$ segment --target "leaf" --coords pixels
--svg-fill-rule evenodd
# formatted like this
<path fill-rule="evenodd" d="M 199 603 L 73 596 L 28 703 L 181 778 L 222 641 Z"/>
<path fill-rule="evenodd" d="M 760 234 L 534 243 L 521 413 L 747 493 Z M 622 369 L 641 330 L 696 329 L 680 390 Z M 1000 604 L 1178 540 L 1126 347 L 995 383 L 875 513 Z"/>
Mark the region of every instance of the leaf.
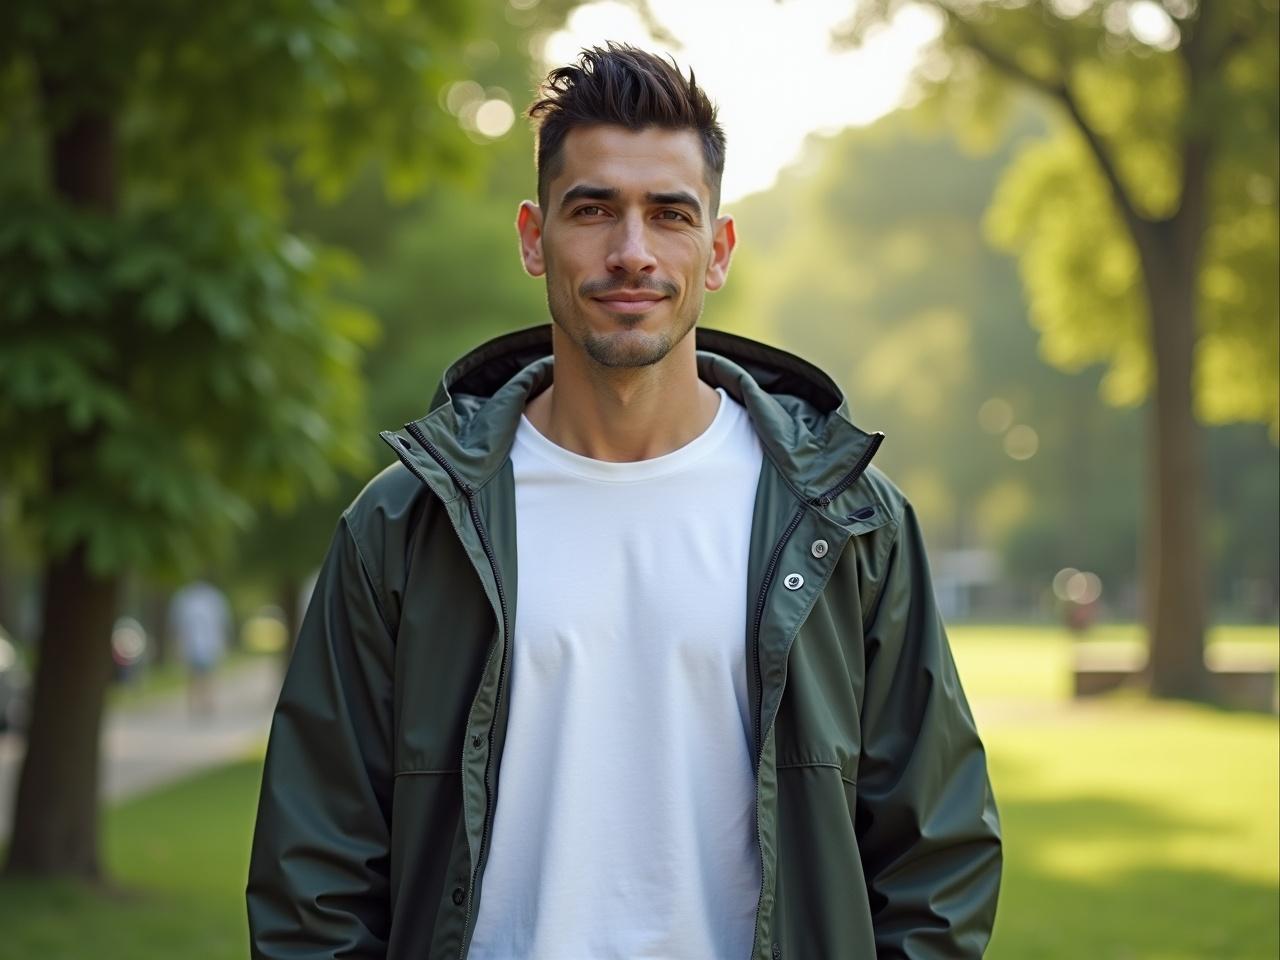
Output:
<path fill-rule="evenodd" d="M 182 320 L 186 304 L 182 291 L 176 286 L 170 283 L 164 283 L 149 291 L 141 301 L 141 312 L 151 325 L 159 330 L 167 330 L 173 328 Z"/>

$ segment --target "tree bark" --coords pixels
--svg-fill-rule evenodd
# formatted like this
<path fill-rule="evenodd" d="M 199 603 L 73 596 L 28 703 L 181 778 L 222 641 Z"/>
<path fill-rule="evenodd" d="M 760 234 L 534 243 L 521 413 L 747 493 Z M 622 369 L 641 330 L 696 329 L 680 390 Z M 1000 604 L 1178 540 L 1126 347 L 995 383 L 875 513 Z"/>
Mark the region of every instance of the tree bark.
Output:
<path fill-rule="evenodd" d="M 112 667 L 108 642 L 116 608 L 119 576 L 97 577 L 88 569 L 86 548 L 83 542 L 66 555 L 50 561 L 45 568 L 42 624 L 26 753 L 19 778 L 6 874 L 67 875 L 96 879 L 100 876 L 98 829 L 98 806 L 101 716 Z"/>
<path fill-rule="evenodd" d="M 96 879 L 101 876 L 98 833 L 100 737 L 106 690 L 112 678 L 109 637 L 116 612 L 121 575 L 96 575 L 88 565 L 88 544 L 81 539 L 62 555 L 47 558 L 43 575 L 42 618 L 26 751 L 19 779 L 6 872 L 12 874 L 60 875 Z M 83 107 L 50 133 L 49 176 L 57 195 L 75 206 L 109 214 L 116 209 L 118 194 L 114 119 L 102 109 Z M 49 493 L 55 502 L 73 486 L 84 482 L 93 435 L 69 433 L 53 444 L 49 467 Z M 82 77 L 41 73 L 40 85 L 48 116 L 57 118 L 69 103 L 87 104 Z"/>
<path fill-rule="evenodd" d="M 1145 565 L 1144 619 L 1150 641 L 1146 676 L 1152 696 L 1205 700 L 1210 693 L 1204 655 L 1207 601 L 1205 583 L 1203 436 L 1194 414 L 1193 385 L 1196 319 L 1197 244 L 1177 235 L 1192 226 L 1175 220 L 1163 224 L 1140 244 L 1150 317 L 1150 332 L 1154 365 L 1149 416 L 1146 472 Z"/>

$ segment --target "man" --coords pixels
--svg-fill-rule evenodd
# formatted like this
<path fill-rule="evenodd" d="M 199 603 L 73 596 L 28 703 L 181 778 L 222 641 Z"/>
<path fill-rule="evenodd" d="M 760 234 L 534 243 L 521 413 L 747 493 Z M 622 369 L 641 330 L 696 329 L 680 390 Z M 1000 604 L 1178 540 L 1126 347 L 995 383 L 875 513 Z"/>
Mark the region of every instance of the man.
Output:
<path fill-rule="evenodd" d="M 247 890 L 254 957 L 626 959 L 980 957 L 993 920 L 1001 863 L 998 825 L 983 755 L 934 604 L 918 525 L 902 495 L 869 464 L 881 438 L 853 427 L 833 381 L 803 360 L 737 336 L 695 329 L 705 292 L 724 285 L 735 240 L 733 219 L 717 214 L 725 142 L 708 97 L 670 63 L 632 48 L 609 44 L 552 73 L 530 114 L 538 119 L 538 203 L 521 203 L 517 224 L 525 269 L 545 279 L 552 322 L 481 345 L 449 369 L 428 415 L 385 438 L 401 461 L 379 475 L 344 513 L 306 616 L 272 727 Z"/>

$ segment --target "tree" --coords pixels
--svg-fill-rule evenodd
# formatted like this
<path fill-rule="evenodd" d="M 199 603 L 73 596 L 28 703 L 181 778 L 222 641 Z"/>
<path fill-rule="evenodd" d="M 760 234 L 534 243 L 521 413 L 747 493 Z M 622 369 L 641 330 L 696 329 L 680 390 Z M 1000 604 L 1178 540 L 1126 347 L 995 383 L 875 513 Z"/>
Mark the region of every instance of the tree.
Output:
<path fill-rule="evenodd" d="M 43 563 L 43 611 L 32 712 L 6 870 L 99 877 L 97 821 L 99 730 L 110 665 L 107 642 L 125 570 L 179 570 L 210 556 L 265 503 L 287 507 L 302 491 L 321 489 L 366 458 L 358 358 L 375 325 L 334 292 L 351 262 L 286 232 L 283 181 L 292 176 L 332 196 L 371 158 L 378 157 L 392 191 L 408 192 L 466 157 L 468 141 L 437 99 L 469 27 L 468 5 L 456 0 L 429 4 L 215 4 L 150 0 L 80 3 L 22 0 L 9 6 L 0 45 L 0 331 L 0 482 L 14 498 Z"/>
<path fill-rule="evenodd" d="M 487 5 L 473 10 L 470 30 L 478 39 L 464 45 L 452 79 L 444 86 L 442 100 L 469 138 L 467 165 L 455 175 L 428 183 L 411 197 L 388 197 L 374 164 L 367 166 L 337 202 L 324 202 L 301 184 L 292 189 L 291 219 L 298 231 L 351 252 L 362 267 L 343 287 L 351 300 L 378 318 L 381 334 L 361 358 L 368 399 L 364 435 L 370 438 L 426 413 L 444 367 L 484 338 L 547 319 L 543 286 L 523 274 L 513 222 L 519 199 L 534 195 L 533 132 L 518 116 L 542 76 L 533 56 L 544 36 L 559 28 L 572 8 L 573 0 L 542 0 L 534 6 Z M 333 521 L 377 467 L 396 458 L 377 441 L 372 466 L 346 476 L 325 495 L 306 497 L 286 511 L 264 511 L 235 547 L 234 577 L 260 587 L 267 583 L 284 614 L 287 634 L 296 635 L 299 592 L 324 555 Z M 497 100 L 511 106 L 510 127 L 478 129 L 474 120 L 480 105 Z"/>
<path fill-rule="evenodd" d="M 1109 365 L 1102 389 L 1113 401 L 1134 402 L 1149 394 L 1145 496 L 1145 617 L 1150 643 L 1148 677 L 1155 696 L 1203 698 L 1209 693 L 1202 649 L 1207 606 L 1203 532 L 1204 444 L 1196 414 L 1209 421 L 1261 420 L 1280 430 L 1277 372 L 1280 338 L 1277 326 L 1277 74 L 1280 19 L 1276 0 L 1005 0 L 991 3 L 929 0 L 942 19 L 942 33 L 921 68 L 923 96 L 972 135 L 990 133 L 1014 89 L 1031 89 L 1055 106 L 1062 125 L 1047 140 L 1027 147 L 1007 171 L 987 219 L 991 238 L 1017 254 L 1046 359 L 1068 370 L 1101 360 Z M 860 8 L 848 35 L 855 41 L 891 18 L 911 0 L 873 0 Z"/>
<path fill-rule="evenodd" d="M 1025 97 L 994 150 L 977 157 L 916 111 L 900 110 L 870 125 L 811 140 L 796 171 L 785 171 L 773 189 L 733 204 L 740 240 L 730 285 L 707 306 L 709 323 L 755 323 L 762 334 L 806 356 L 819 358 L 846 390 L 855 423 L 887 433 L 876 462 L 901 483 L 924 521 L 930 542 L 941 550 L 987 548 L 1005 559 L 1004 590 L 984 592 L 987 603 L 1021 605 L 1046 591 L 1055 573 L 1069 564 L 1102 575 L 1109 598 L 1123 608 L 1134 576 L 1133 514 L 1137 504 L 1132 412 L 1107 409 L 1096 395 L 1096 376 L 1074 376 L 1045 368 L 1036 351 L 1014 265 L 982 240 L 981 216 L 1003 171 L 1025 139 L 1044 136 L 1045 110 Z"/>

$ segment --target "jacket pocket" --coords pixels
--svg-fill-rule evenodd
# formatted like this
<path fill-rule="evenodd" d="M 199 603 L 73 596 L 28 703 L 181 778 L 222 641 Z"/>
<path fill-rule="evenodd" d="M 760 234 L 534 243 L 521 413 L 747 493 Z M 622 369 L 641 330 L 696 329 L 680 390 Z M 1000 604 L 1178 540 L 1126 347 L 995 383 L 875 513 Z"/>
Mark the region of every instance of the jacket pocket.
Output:
<path fill-rule="evenodd" d="M 876 957 L 867 892 L 851 812 L 856 788 L 839 763 L 778 764 L 777 879 L 773 934 L 784 958 L 872 958 Z"/>
<path fill-rule="evenodd" d="M 425 771 L 397 773 L 394 783 L 394 810 L 390 862 L 390 891 L 392 922 L 389 937 L 387 959 L 457 956 L 461 945 L 462 910 L 455 904 L 456 890 L 466 886 L 469 868 L 461 816 L 461 781 L 457 771 Z"/>

